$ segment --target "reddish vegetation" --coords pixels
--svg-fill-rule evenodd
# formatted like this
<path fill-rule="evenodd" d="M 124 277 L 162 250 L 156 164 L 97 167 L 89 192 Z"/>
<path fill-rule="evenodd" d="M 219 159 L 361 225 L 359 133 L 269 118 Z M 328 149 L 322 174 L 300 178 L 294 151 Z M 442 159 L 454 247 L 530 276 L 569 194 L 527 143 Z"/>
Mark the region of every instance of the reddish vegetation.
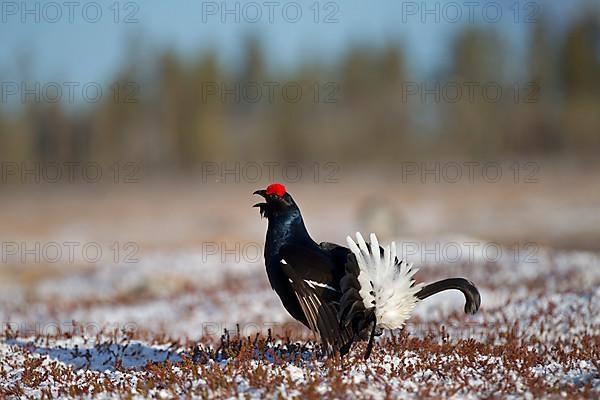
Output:
<path fill-rule="evenodd" d="M 159 395 L 174 396 L 224 397 L 237 396 L 241 391 L 251 396 L 294 396 L 310 399 L 350 396 L 395 398 L 398 394 L 431 397 L 462 395 L 490 396 L 531 393 L 535 397 L 544 396 L 597 397 L 600 350 L 600 334 L 585 334 L 569 340 L 558 340 L 551 344 L 541 342 L 536 335 L 524 337 L 514 325 L 508 330 L 488 329 L 484 342 L 472 338 L 453 340 L 446 330 L 431 331 L 421 338 L 408 335 L 406 331 L 381 339 L 368 362 L 361 360 L 365 345 L 360 345 L 347 359 L 323 359 L 318 345 L 265 337 L 243 338 L 228 333 L 211 346 L 176 342 L 163 337 L 147 338 L 154 346 L 159 345 L 170 355 L 177 357 L 177 361 L 148 362 L 140 368 L 124 368 L 123 363 L 131 355 L 125 349 L 138 341 L 131 337 L 111 338 L 104 334 L 99 337 L 101 341 L 93 347 L 99 354 L 87 353 L 88 364 L 79 369 L 69 366 L 69 359 L 73 360 L 87 351 L 76 346 L 69 350 L 71 356 L 57 351 L 47 356 L 39 356 L 40 348 L 60 349 L 56 340 L 73 338 L 40 337 L 24 342 L 14 339 L 12 332 L 5 332 L 3 341 L 12 352 L 4 354 L 0 376 L 0 393 L 3 397 L 32 395 L 36 397 L 78 396 L 108 394 L 126 398 L 135 395 L 146 397 Z M 596 370 L 584 379 L 569 381 L 558 380 L 559 370 L 580 370 L 582 360 L 590 364 L 589 370 Z M 97 365 L 102 353 L 109 356 L 108 371 L 100 372 Z M 552 367 L 557 374 L 557 381 L 546 375 L 552 373 Z M 548 370 L 540 373 L 540 366 L 546 366 Z"/>
<path fill-rule="evenodd" d="M 452 275 L 464 275 L 481 284 L 482 308 L 474 317 L 463 314 L 461 295 L 435 296 L 420 304 L 404 329 L 378 339 L 370 359 L 364 362 L 365 343 L 356 345 L 346 359 L 327 359 L 303 329 L 281 329 L 282 323 L 274 327 L 272 338 L 264 327 L 268 321 L 285 321 L 285 315 L 260 268 L 241 268 L 233 274 L 222 267 L 218 276 L 224 281 L 191 281 L 187 270 L 182 271 L 187 286 L 162 293 L 144 289 L 145 278 L 156 276 L 156 270 L 140 268 L 127 278 L 139 283 L 137 291 L 111 291 L 114 282 L 122 280 L 125 269 L 108 270 L 53 283 L 54 297 L 32 295 L 16 301 L 6 300 L 0 304 L 5 320 L 26 322 L 30 328 L 33 321 L 69 321 L 73 315 L 95 318 L 105 331 L 86 331 L 79 326 L 59 332 L 16 331 L 20 324 L 8 324 L 0 337 L 0 398 L 95 397 L 101 395 L 120 398 L 226 397 L 273 398 L 425 398 L 462 397 L 599 398 L 600 381 L 600 270 L 593 254 L 556 254 L 540 257 L 540 263 L 491 265 L 478 263 L 452 264 Z M 199 338 L 204 321 L 234 322 L 233 329 L 221 337 L 207 332 Z M 424 265 L 417 277 L 428 282 L 448 275 L 448 268 Z M 259 324 L 260 336 L 245 330 L 251 320 Z M 71 287 L 84 287 L 86 298 L 69 294 Z M 133 330 L 124 329 L 126 321 L 135 321 Z M 235 332 L 235 322 L 241 322 L 241 333 Z M 100 274 L 114 273 L 114 281 Z"/>

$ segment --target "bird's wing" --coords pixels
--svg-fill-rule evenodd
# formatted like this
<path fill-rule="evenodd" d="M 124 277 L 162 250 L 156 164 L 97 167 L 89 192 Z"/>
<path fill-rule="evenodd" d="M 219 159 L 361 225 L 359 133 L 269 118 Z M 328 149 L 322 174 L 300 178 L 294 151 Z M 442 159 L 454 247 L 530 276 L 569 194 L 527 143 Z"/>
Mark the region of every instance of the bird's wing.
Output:
<path fill-rule="evenodd" d="M 337 266 L 329 255 L 318 248 L 299 245 L 290 244 L 282 246 L 280 252 L 281 260 L 291 266 L 297 274 L 312 285 L 323 289 L 317 291 L 326 296 L 327 301 L 336 300 L 340 294 L 339 287 L 339 274 L 338 270 L 343 270 L 344 265 Z"/>
<path fill-rule="evenodd" d="M 282 258 L 281 265 L 282 270 L 286 275 L 311 329 L 319 334 L 321 340 L 330 354 L 336 351 L 347 352 L 353 336 L 349 328 L 341 328 L 337 317 L 340 294 L 339 283 L 333 279 L 333 271 L 335 267 L 327 255 L 317 250 L 288 245 L 282 248 L 281 253 Z"/>
<path fill-rule="evenodd" d="M 311 329 L 319 335 L 328 352 L 331 353 L 339 350 L 351 342 L 351 335 L 348 334 L 346 329 L 341 329 L 337 317 L 337 311 L 334 305 L 324 300 L 322 296 L 318 294 L 314 287 L 309 284 L 289 265 L 283 264 L 282 269 L 288 277 L 293 290 L 304 313 Z"/>

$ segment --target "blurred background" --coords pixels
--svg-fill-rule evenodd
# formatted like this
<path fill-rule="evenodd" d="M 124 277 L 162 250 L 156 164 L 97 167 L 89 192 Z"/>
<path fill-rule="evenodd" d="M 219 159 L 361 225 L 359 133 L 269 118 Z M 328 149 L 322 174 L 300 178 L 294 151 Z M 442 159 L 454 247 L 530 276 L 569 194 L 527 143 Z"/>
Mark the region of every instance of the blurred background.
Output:
<path fill-rule="evenodd" d="M 476 2 L 317 1 L 313 3 L 277 2 L 130 1 L 108 2 L 2 2 L 0 61 L 1 100 L 0 105 L 0 239 L 3 243 L 0 282 L 3 321 L 72 320 L 149 322 L 147 317 L 170 312 L 179 322 L 167 321 L 173 333 L 192 335 L 200 331 L 199 321 L 236 319 L 237 311 L 224 308 L 216 288 L 225 286 L 234 291 L 237 279 L 251 280 L 264 292 L 264 301 L 276 307 L 278 301 L 268 288 L 260 255 L 266 226 L 253 205 L 252 191 L 276 180 L 284 183 L 300 205 L 314 238 L 342 243 L 349 232 L 375 230 L 386 240 L 405 238 L 418 244 L 477 240 L 523 250 L 514 257 L 521 263 L 532 245 L 539 251 L 598 251 L 600 240 L 600 5 L 594 0 L 532 2 L 500 0 Z M 104 255 L 100 259 L 79 250 L 91 244 Z M 194 310 L 196 325 L 180 323 Z M 414 263 L 440 264 L 415 255 Z M 77 243 L 72 258 L 65 243 Z M 248 311 L 237 318 L 262 318 Z"/>
<path fill-rule="evenodd" d="M 257 2 L 180 2 L 172 4 L 127 2 L 57 8 L 53 2 L 37 2 L 30 6 L 4 2 L 0 75 L 3 83 L 0 145 L 2 160 L 80 161 L 136 161 L 147 175 L 163 172 L 176 174 L 199 167 L 202 162 L 228 160 L 332 161 L 352 165 L 367 165 L 446 157 L 475 159 L 528 157 L 538 159 L 595 158 L 600 140 L 597 110 L 600 82 L 598 3 L 583 0 L 571 2 L 481 2 L 469 7 L 456 2 L 436 2 L 428 7 L 414 2 L 383 2 L 378 4 L 319 2 L 296 9 L 295 3 L 279 3 L 271 10 Z M 467 83 L 473 83 L 470 97 Z"/>

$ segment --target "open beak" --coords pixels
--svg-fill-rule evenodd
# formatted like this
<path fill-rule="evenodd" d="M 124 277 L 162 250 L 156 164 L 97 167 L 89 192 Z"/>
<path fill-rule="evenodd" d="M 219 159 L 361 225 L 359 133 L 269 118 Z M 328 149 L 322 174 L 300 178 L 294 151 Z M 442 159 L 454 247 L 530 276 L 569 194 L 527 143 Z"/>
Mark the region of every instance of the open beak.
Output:
<path fill-rule="evenodd" d="M 263 197 L 264 198 L 266 198 L 266 190 L 262 189 L 261 190 L 257 190 L 252 194 L 255 195 L 259 195 Z M 257 203 L 252 207 L 261 207 L 259 206 L 266 204 L 264 203 Z"/>

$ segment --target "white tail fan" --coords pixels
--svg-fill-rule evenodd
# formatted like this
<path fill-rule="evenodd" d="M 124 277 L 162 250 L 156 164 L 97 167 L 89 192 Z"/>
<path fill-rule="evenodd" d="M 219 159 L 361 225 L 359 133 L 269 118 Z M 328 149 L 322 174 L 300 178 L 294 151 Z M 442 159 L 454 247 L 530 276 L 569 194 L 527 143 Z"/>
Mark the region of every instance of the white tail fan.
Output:
<path fill-rule="evenodd" d="M 375 313 L 377 320 L 377 326 L 388 329 L 394 329 L 402 327 L 405 321 L 409 316 L 418 300 L 415 294 L 423 287 L 422 283 L 414 284 L 413 276 L 419 269 L 413 269 L 404 259 L 396 263 L 396 246 L 394 241 L 390 246 L 384 247 L 383 255 L 381 254 L 379 243 L 374 233 L 370 235 L 370 251 L 361 234 L 356 232 L 357 244 L 351 237 L 347 235 L 347 244 L 356 257 L 360 271 L 358 278 L 361 288 L 359 293 L 363 300 L 364 306 L 368 309 L 375 307 Z"/>

